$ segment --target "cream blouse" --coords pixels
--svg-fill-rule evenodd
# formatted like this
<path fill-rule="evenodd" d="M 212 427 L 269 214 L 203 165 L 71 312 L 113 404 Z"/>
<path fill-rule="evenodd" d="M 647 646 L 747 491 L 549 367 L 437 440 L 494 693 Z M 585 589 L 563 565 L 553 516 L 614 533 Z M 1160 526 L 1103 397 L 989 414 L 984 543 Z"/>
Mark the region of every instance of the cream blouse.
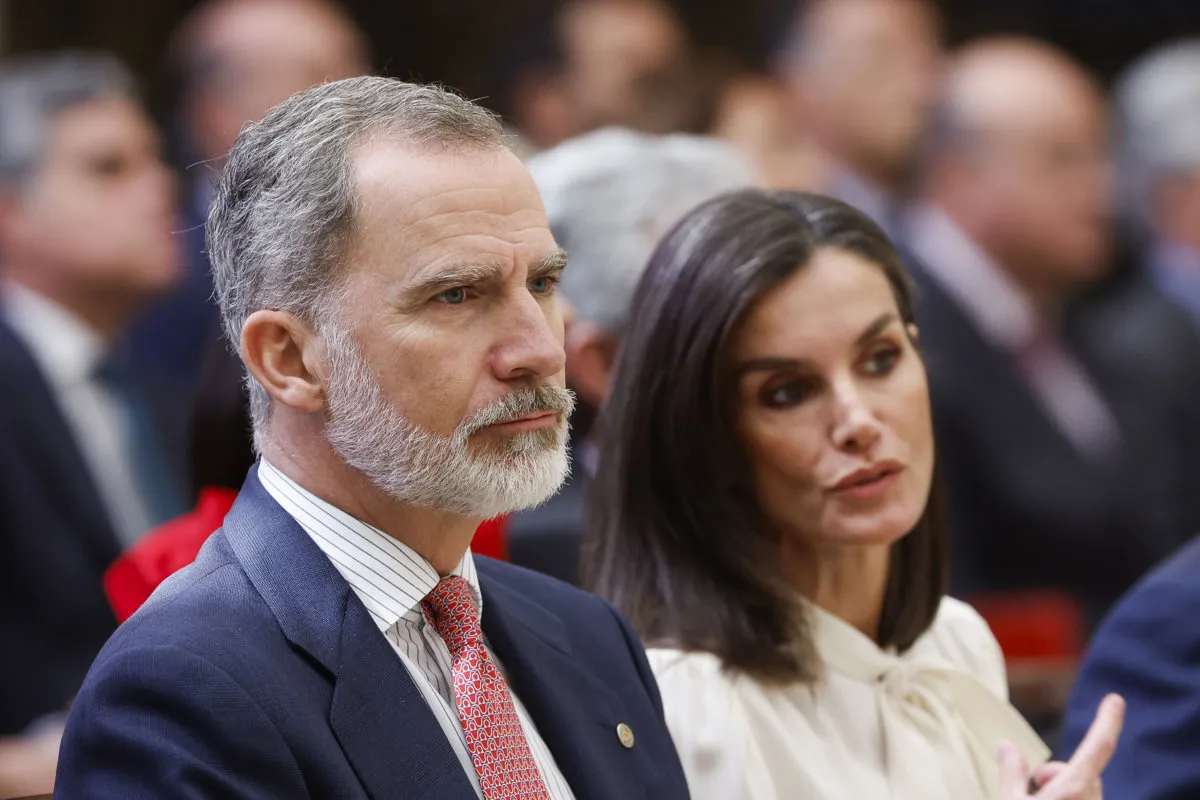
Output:
<path fill-rule="evenodd" d="M 814 639 L 825 673 L 816 683 L 777 687 L 724 673 L 715 655 L 654 648 L 647 651 L 663 697 L 667 721 L 686 772 L 693 800 L 994 800 L 999 788 L 997 749 L 1001 739 L 1014 740 L 1032 767 L 1049 759 L 1049 750 L 1007 700 L 1005 669 L 999 646 L 983 619 L 967 605 L 946 597 L 931 628 L 903 656 L 882 649 L 853 627 L 821 609 L 810 606 Z"/>

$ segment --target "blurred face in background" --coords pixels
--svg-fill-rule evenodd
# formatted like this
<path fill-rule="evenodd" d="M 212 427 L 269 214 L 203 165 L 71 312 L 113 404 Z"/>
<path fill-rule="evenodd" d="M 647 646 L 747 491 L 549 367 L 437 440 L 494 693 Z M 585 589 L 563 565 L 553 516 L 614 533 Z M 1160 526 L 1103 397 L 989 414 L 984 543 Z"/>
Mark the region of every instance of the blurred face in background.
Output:
<path fill-rule="evenodd" d="M 365 74 L 369 68 L 365 43 L 349 19 L 334 6 L 315 0 L 218 0 L 185 25 L 182 37 L 193 84 L 188 116 L 192 136 L 202 158 L 222 160 L 244 124 L 261 119 L 265 112 L 292 94 L 320 83 Z"/>
<path fill-rule="evenodd" d="M 941 53 L 938 19 L 933 5 L 922 0 L 820 0 L 802 18 L 803 32 L 784 68 L 800 101 L 804 124 L 809 125 L 824 147 L 863 175 L 887 187 L 898 186 L 907 178 L 916 149 L 928 123 L 936 95 Z"/>
<path fill-rule="evenodd" d="M 733 345 L 733 362 L 738 373 L 738 426 L 755 472 L 758 499 L 769 519 L 795 547 L 820 549 L 890 544 L 910 532 L 922 515 L 930 492 L 934 454 L 926 373 L 881 267 L 842 249 L 826 248 L 753 307 Z"/>
<path fill-rule="evenodd" d="M 1106 111 L 1101 91 L 1079 67 L 1041 45 L 1010 43 L 965 53 L 950 85 L 963 134 L 951 181 L 955 191 L 943 204 L 964 222 L 975 239 L 1013 274 L 1035 291 L 1060 292 L 1100 276 L 1107 267 L 1111 246 L 1111 225 L 1115 201 L 1107 133 Z"/>
<path fill-rule="evenodd" d="M 767 188 L 817 190 L 825 184 L 826 166 L 819 149 L 797 124 L 797 112 L 793 99 L 786 89 L 767 79 L 743 78 L 730 82 L 722 92 L 712 133 L 734 145 L 750 158 L 756 167 L 761 185 Z"/>
<path fill-rule="evenodd" d="M 78 308 L 102 308 L 119 317 L 131 313 L 149 298 L 170 288 L 180 273 L 180 255 L 177 238 L 176 187 L 172 174 L 162 161 L 158 133 L 142 109 L 130 99 L 113 95 L 70 108 L 56 116 L 35 171 L 6 209 L 4 237 L 5 256 L 12 269 L 21 271 L 23 280 Z M 97 319 L 92 322 L 106 324 L 117 320 Z"/>
<path fill-rule="evenodd" d="M 565 56 L 564 85 L 565 98 L 574 106 L 579 132 L 615 124 L 651 133 L 666 133 L 688 128 L 693 122 L 696 89 L 692 83 L 687 39 L 681 23 L 667 6 L 655 0 L 580 0 L 566 9 L 559 28 Z"/>

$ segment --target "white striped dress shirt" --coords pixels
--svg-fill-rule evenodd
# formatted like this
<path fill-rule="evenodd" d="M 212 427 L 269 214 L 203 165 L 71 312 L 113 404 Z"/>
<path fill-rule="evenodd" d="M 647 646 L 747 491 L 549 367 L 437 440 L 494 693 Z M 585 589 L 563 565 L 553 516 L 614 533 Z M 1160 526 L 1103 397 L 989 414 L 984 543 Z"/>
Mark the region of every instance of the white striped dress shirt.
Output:
<path fill-rule="evenodd" d="M 480 798 L 482 794 L 455 705 L 450 652 L 442 639 L 425 620 L 420 603 L 440 580 L 438 573 L 424 558 L 396 539 L 314 496 L 264 459 L 260 460 L 258 475 L 265 489 L 314 541 L 358 596 L 409 672 L 441 726 Z M 519 698 L 513 692 L 512 699 L 531 750 L 552 800 L 573 800 L 574 795 Z M 482 598 L 470 549 L 451 573 L 467 580 L 478 609 L 482 612 Z M 503 673 L 503 667 L 489 646 L 489 654 Z"/>

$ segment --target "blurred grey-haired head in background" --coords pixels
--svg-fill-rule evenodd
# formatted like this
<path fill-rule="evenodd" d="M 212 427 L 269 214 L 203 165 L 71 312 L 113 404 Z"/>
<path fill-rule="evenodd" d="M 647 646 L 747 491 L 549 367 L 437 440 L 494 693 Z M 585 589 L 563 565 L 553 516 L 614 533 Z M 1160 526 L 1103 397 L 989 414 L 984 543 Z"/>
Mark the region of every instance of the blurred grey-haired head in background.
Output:
<path fill-rule="evenodd" d="M 528 160 L 528 166 L 542 195 L 553 235 L 569 255 L 570 265 L 563 275 L 561 292 L 575 310 L 575 320 L 568 331 L 565 343 L 568 379 L 581 397 L 595 408 L 604 400 L 622 328 L 640 277 L 661 237 L 692 208 L 722 193 L 755 184 L 755 170 L 749 161 L 734 147 L 711 138 L 683 134 L 653 135 L 609 127 L 571 139 Z"/>
<path fill-rule="evenodd" d="M 60 114 L 100 99 L 112 96 L 135 98 L 136 86 L 132 75 L 117 59 L 104 54 L 84 52 L 64 52 L 55 54 L 18 57 L 9 60 L 0 71 L 0 183 L 9 187 L 22 185 L 35 170 L 50 139 L 54 123 Z"/>
<path fill-rule="evenodd" d="M 1200 185 L 1200 37 L 1172 42 L 1152 51 L 1135 62 L 1120 76 L 1114 91 L 1114 107 L 1118 137 L 1123 210 L 1135 221 L 1164 235 L 1162 226 L 1172 224 L 1163 218 L 1167 213 L 1160 191 L 1168 182 L 1196 180 Z"/>
<path fill-rule="evenodd" d="M 621 326 L 640 275 L 661 236 L 692 208 L 723 192 L 754 184 L 754 169 L 735 148 L 711 138 L 681 134 L 661 136 L 639 133 L 620 128 L 607 128 L 569 140 L 528 160 L 528 166 L 542 194 L 555 240 L 569 253 L 571 267 L 563 274 L 562 292 L 575 308 L 577 319 L 616 332 Z"/>

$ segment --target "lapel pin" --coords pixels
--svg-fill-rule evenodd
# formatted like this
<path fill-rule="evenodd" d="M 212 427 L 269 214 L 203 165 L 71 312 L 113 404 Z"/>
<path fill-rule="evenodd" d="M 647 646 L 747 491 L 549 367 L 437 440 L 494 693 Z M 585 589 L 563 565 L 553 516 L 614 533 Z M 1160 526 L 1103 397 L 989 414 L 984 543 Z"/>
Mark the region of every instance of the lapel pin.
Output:
<path fill-rule="evenodd" d="M 634 734 L 631 728 L 626 723 L 619 723 L 616 728 L 617 736 L 623 748 L 630 749 L 634 746 L 635 740 Z"/>

